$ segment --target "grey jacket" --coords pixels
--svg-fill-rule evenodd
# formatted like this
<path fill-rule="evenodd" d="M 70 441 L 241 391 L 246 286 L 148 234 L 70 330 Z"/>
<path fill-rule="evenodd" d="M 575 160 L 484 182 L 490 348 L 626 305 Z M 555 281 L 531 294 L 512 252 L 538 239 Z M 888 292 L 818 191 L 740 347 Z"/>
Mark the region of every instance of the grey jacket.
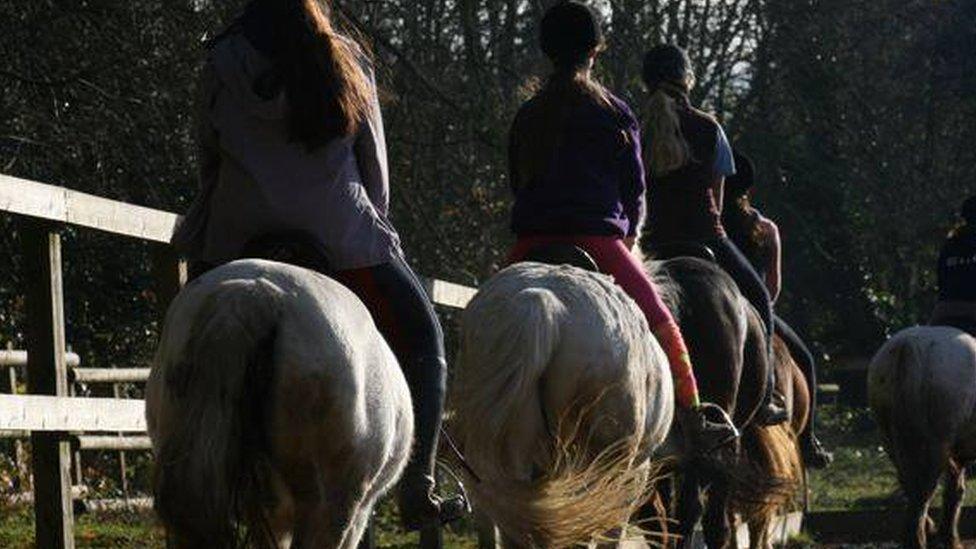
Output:
<path fill-rule="evenodd" d="M 388 262 L 395 255 L 401 254 L 398 235 L 388 219 L 389 185 L 386 144 L 380 107 L 374 91 L 373 110 L 356 135 L 335 140 L 309 153 L 301 143 L 289 141 L 286 117 L 289 108 L 283 91 L 272 100 L 264 100 L 252 91 L 254 79 L 269 67 L 269 61 L 239 33 L 231 33 L 213 46 L 201 76 L 199 120 L 199 159 L 200 191 L 172 237 L 172 243 L 185 258 L 218 264 L 237 258 L 245 244 L 255 237 L 272 233 L 301 231 L 313 237 L 325 252 L 332 267 L 338 270 L 366 267 Z"/>

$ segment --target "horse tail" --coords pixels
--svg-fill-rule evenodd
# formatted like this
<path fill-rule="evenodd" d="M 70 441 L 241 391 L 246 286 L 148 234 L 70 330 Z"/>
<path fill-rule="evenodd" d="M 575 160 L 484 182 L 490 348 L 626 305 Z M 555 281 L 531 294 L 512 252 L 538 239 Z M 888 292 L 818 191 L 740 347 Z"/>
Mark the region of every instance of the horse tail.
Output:
<path fill-rule="evenodd" d="M 927 403 L 919 399 L 924 370 L 917 346 L 910 335 L 904 332 L 892 338 L 881 350 L 869 366 L 868 387 L 869 403 L 879 427 L 888 452 L 900 475 L 907 474 L 911 468 L 910 464 L 918 452 L 919 440 L 926 439 L 927 431 L 924 421 Z"/>
<path fill-rule="evenodd" d="M 225 282 L 217 291 L 207 296 L 193 318 L 170 318 L 169 322 L 192 322 L 190 336 L 182 348 L 168 348 L 165 333 L 155 369 L 164 399 L 155 437 L 156 464 L 153 481 L 155 510 L 174 539 L 191 546 L 233 547 L 241 543 L 237 525 L 245 521 L 261 523 L 260 514 L 256 515 L 258 491 L 269 487 L 271 471 L 268 465 L 261 410 L 265 408 L 272 374 L 272 357 L 279 314 L 279 289 L 269 282 L 258 279 Z M 263 534 L 252 529 L 248 534 L 252 537 Z"/>
<path fill-rule="evenodd" d="M 637 466 L 636 444 L 628 439 L 608 446 L 593 456 L 589 428 L 594 420 L 589 417 L 603 393 L 590 401 L 573 403 L 572 411 L 555 417 L 543 400 L 543 377 L 554 359 L 560 342 L 560 326 L 567 316 L 567 308 L 555 293 L 545 288 L 525 288 L 508 298 L 478 300 L 466 311 L 464 341 L 459 358 L 459 374 L 455 389 L 455 430 L 461 434 L 465 454 L 477 476 L 469 485 L 476 507 L 492 518 L 509 539 L 529 546 L 562 547 L 592 540 L 623 524 L 645 500 L 651 471 L 648 466 Z"/>
<path fill-rule="evenodd" d="M 804 478 L 802 461 L 797 440 L 790 425 L 786 423 L 772 426 L 760 426 L 752 423 L 744 432 L 742 438 L 742 447 L 743 453 L 750 466 L 760 477 L 778 480 L 779 489 L 773 489 L 761 497 L 741 498 L 737 509 L 742 515 L 745 522 L 768 524 L 773 515 L 782 508 L 791 503 L 796 488 L 801 486 Z"/>
<path fill-rule="evenodd" d="M 455 424 L 459 431 L 467 435 L 463 442 L 466 452 L 480 461 L 478 475 L 490 478 L 504 478 L 512 473 L 510 464 L 518 464 L 521 468 L 530 467 L 537 448 L 527 443 L 545 439 L 547 428 L 539 393 L 541 379 L 559 343 L 560 321 L 565 311 L 563 304 L 552 291 L 539 288 L 526 288 L 499 303 L 484 303 L 476 315 L 466 315 L 464 342 L 459 358 L 459 372 L 454 399 L 458 415 Z"/>

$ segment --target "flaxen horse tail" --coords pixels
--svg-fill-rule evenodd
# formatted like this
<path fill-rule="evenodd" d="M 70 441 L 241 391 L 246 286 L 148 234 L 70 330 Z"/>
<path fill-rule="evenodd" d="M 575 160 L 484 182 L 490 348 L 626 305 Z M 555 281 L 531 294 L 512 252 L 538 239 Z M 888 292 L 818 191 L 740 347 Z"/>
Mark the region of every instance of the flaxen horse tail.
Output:
<path fill-rule="evenodd" d="M 525 546 L 564 547 L 595 540 L 627 524 L 629 517 L 647 499 L 652 471 L 650 451 L 663 441 L 672 417 L 671 383 L 662 350 L 656 346 L 637 307 L 606 277 L 569 267 L 554 267 L 538 264 L 519 264 L 499 273 L 481 289 L 464 314 L 462 347 L 452 399 L 455 415 L 452 427 L 478 479 L 469 484 L 474 505 L 495 522 L 508 539 Z"/>
<path fill-rule="evenodd" d="M 774 341 L 774 354 L 778 371 L 779 392 L 787 398 L 792 417 L 790 422 L 772 426 L 763 426 L 754 422 L 749 424 L 743 432 L 742 441 L 743 455 L 753 470 L 768 482 L 766 491 L 753 494 L 751 498 L 739 498 L 736 509 L 750 528 L 750 547 L 768 547 L 769 526 L 776 515 L 785 508 L 794 503 L 797 494 L 803 485 L 805 476 L 798 439 L 799 433 L 803 431 L 809 418 L 809 388 L 783 341 L 776 337 Z"/>
<path fill-rule="evenodd" d="M 236 527 L 256 506 L 252 504 L 259 488 L 268 486 L 267 470 L 259 464 L 264 458 L 264 441 L 250 433 L 261 432 L 263 396 L 246 392 L 265 391 L 269 385 L 278 309 L 278 290 L 265 280 L 233 280 L 203 302 L 189 332 L 189 340 L 179 354 L 170 354 L 171 349 L 161 346 L 152 375 L 161 377 L 166 392 L 183 407 L 181 414 L 172 414 L 164 424 L 166 432 L 157 437 L 156 464 L 153 481 L 156 511 L 169 532 L 181 532 L 186 538 L 215 547 L 228 547 L 238 543 Z"/>

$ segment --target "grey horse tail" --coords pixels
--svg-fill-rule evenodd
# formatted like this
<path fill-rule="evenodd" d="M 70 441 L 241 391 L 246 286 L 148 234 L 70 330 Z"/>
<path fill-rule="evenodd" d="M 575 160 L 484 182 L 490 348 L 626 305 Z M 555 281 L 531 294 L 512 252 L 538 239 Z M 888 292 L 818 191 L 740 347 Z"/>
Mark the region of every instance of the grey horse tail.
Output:
<path fill-rule="evenodd" d="M 266 525 L 257 500 L 269 490 L 271 476 L 262 410 L 267 408 L 278 319 L 277 288 L 265 281 L 239 281 L 210 296 L 193 320 L 192 334 L 182 354 L 175 363 L 166 365 L 164 381 L 172 412 L 172 424 L 164 426 L 157 452 L 153 483 L 156 510 L 176 546 L 225 548 L 248 544 L 247 538 L 258 536 L 268 540 L 269 531 L 266 526 L 243 534 L 238 525 L 246 522 Z"/>

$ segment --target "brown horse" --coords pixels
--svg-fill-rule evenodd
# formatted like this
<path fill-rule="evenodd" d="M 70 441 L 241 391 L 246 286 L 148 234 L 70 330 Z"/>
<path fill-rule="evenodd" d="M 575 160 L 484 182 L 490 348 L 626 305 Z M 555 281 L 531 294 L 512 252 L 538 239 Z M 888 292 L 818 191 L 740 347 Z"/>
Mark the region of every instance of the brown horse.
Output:
<path fill-rule="evenodd" d="M 766 387 L 768 360 L 762 323 L 757 313 L 741 293 L 732 278 L 714 263 L 693 257 L 678 257 L 670 260 L 646 262 L 646 267 L 655 280 L 686 338 L 703 400 L 715 404 L 731 415 L 740 430 L 748 427 L 761 403 Z M 709 547 L 728 547 L 732 542 L 732 502 L 734 498 L 752 501 L 765 501 L 776 488 L 775 479 L 754 474 L 742 457 L 741 447 L 738 442 L 708 456 L 686 456 L 679 460 L 677 470 L 681 479 L 676 501 L 677 533 L 680 537 L 679 546 L 690 547 L 695 524 L 701 519 L 706 542 Z"/>
<path fill-rule="evenodd" d="M 810 414 L 811 390 L 783 340 L 776 336 L 773 343 L 778 389 L 784 397 L 791 415 L 790 423 L 771 426 L 763 426 L 753 423 L 745 429 L 741 440 L 743 453 L 747 461 L 760 476 L 781 480 L 778 485 L 753 500 L 739 502 L 733 509 L 749 527 L 751 549 L 771 548 L 770 527 L 775 516 L 783 508 L 793 502 L 797 488 L 801 486 L 804 477 L 802 461 L 797 437 L 806 427 Z"/>

